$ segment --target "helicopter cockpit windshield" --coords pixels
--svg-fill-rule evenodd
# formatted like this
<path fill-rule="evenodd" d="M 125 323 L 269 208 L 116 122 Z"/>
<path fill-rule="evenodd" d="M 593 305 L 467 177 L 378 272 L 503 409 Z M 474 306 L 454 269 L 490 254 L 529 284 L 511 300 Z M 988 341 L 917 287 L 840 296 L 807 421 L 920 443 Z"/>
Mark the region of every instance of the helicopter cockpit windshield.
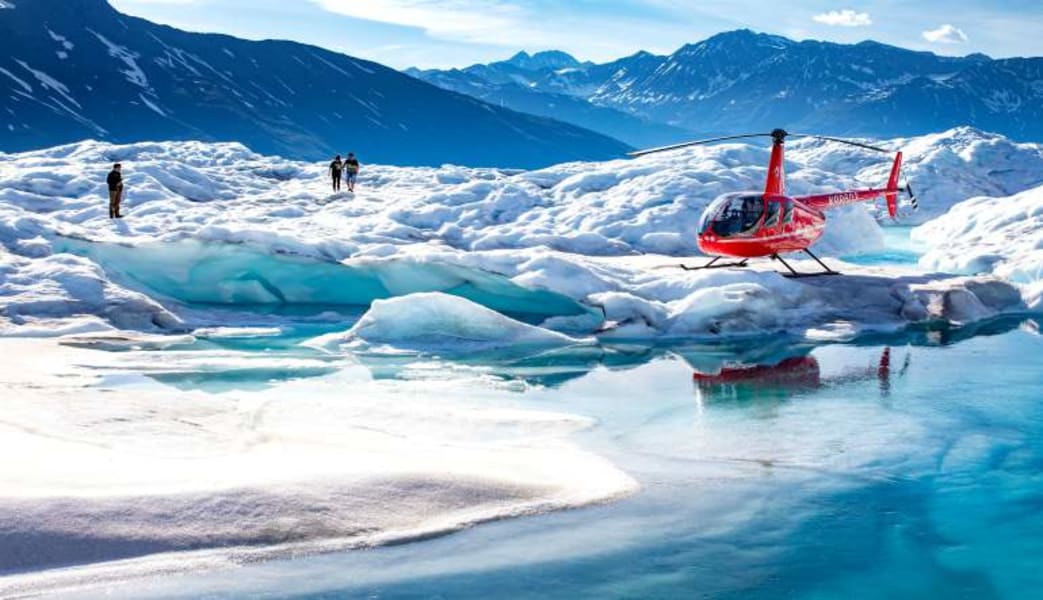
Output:
<path fill-rule="evenodd" d="M 762 194 L 752 193 L 729 193 L 721 196 L 714 200 L 704 213 L 703 221 L 700 225 L 699 233 L 706 233 L 710 231 L 721 237 L 729 237 L 751 233 L 755 230 L 763 215 L 765 202 Z"/>

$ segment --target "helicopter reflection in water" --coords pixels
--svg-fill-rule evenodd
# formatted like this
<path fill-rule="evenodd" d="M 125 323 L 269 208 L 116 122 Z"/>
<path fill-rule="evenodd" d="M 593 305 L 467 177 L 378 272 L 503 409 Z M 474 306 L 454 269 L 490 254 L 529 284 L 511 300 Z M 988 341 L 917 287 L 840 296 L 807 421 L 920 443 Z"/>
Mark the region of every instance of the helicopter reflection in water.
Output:
<path fill-rule="evenodd" d="M 905 374 L 914 348 L 952 345 L 979 336 L 1001 335 L 1019 328 L 1037 332 L 1041 329 L 1038 321 L 1015 315 L 959 326 L 910 328 L 901 331 L 868 333 L 844 344 L 823 344 L 781 335 L 769 339 L 663 344 L 632 342 L 585 344 L 548 350 L 511 347 L 495 351 L 450 353 L 398 352 L 388 354 L 352 352 L 352 360 L 369 370 L 375 379 L 443 379 L 458 374 L 465 377 L 477 373 L 507 381 L 523 383 L 519 390 L 529 386 L 559 388 L 581 380 L 597 370 L 626 371 L 664 360 L 681 360 L 696 373 L 695 380 L 697 391 L 708 399 L 744 398 L 752 400 L 776 395 L 781 401 L 798 394 L 849 383 L 879 380 L 882 395 L 889 395 L 894 379 Z M 860 360 L 849 357 L 836 362 L 832 357 L 843 349 L 859 353 Z M 908 351 L 889 350 L 884 347 L 907 347 Z M 866 352 L 873 352 L 872 360 L 865 357 Z"/>
<path fill-rule="evenodd" d="M 767 363 L 726 363 L 716 370 L 704 370 L 694 367 L 693 380 L 699 400 L 730 401 L 755 400 L 760 399 L 785 400 L 799 394 L 851 383 L 878 380 L 882 397 L 890 396 L 892 377 L 904 376 L 910 365 L 911 353 L 907 352 L 900 366 L 895 370 L 892 364 L 892 349 L 884 347 L 877 362 L 863 367 L 848 368 L 835 375 L 824 377 L 818 359 L 808 353 L 809 349 L 797 350 L 798 354 Z"/>

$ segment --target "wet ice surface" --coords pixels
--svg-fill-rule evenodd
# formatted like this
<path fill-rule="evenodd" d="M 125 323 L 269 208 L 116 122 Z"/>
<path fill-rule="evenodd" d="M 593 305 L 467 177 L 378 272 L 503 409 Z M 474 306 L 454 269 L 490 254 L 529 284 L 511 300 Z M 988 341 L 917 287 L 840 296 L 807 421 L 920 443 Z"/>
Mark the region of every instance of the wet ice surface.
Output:
<path fill-rule="evenodd" d="M 597 464 L 559 444 L 567 438 L 626 472 L 642 487 L 636 494 L 608 505 L 486 524 L 446 537 L 380 549 L 337 553 L 334 547 L 252 557 L 229 553 L 156 556 L 132 568 L 90 567 L 0 578 L 0 589 L 61 591 L 71 597 L 92 597 L 100 592 L 148 597 L 248 597 L 265 592 L 278 596 L 489 597 L 741 596 L 745 597 L 926 596 L 1011 597 L 1042 583 L 1034 567 L 1042 551 L 1043 518 L 1033 508 L 1043 495 L 1037 476 L 1043 461 L 1039 323 L 1032 320 L 1002 319 L 959 330 L 925 330 L 865 338 L 859 344 L 819 346 L 786 340 L 664 347 L 602 346 L 524 357 L 453 360 L 385 355 L 353 357 L 373 377 L 403 391 L 393 406 L 356 406 L 342 424 L 344 437 L 358 435 L 349 423 L 383 413 L 420 441 L 449 437 L 470 439 L 468 455 L 489 451 L 482 443 L 525 439 L 560 440 L 550 465 L 571 456 L 579 468 Z M 118 352 L 123 378 L 107 375 L 109 389 L 147 390 L 153 383 L 126 377 L 127 370 L 145 373 L 144 379 L 222 399 L 228 382 L 200 380 L 190 367 L 203 371 L 224 360 L 274 362 L 303 382 L 324 380 L 310 371 L 312 360 L 343 369 L 337 360 L 296 348 L 294 340 L 257 333 L 258 337 L 211 340 L 172 350 Z M 263 512 L 307 504 L 317 493 L 344 504 L 408 497 L 413 510 L 452 510 L 454 498 L 520 502 L 543 491 L 520 483 L 510 489 L 458 486 L 462 496 L 424 496 L 425 490 L 445 488 L 413 481 L 407 490 L 381 482 L 339 491 L 325 485 L 293 489 L 294 503 L 248 496 L 240 501 Z M 103 519 L 140 515 L 159 551 L 171 549 L 158 516 L 135 503 L 107 507 Z M 299 397 L 280 420 L 323 403 L 325 419 L 338 419 L 336 405 Z M 456 398 L 479 398 L 463 421 L 438 415 L 461 405 Z M 218 538 L 227 545 L 251 536 L 249 520 Z M 58 505 L 37 503 L 25 509 L 38 520 Z M 267 373 L 243 372 L 242 381 L 269 378 Z M 276 391 L 295 384 L 275 380 L 265 382 Z M 157 377 L 166 362 L 183 370 Z M 412 410 L 424 425 L 408 425 Z M 209 523 L 219 530 L 227 514 Z M 401 402 L 418 393 L 423 402 Z"/>
<path fill-rule="evenodd" d="M 1043 517 L 1036 509 L 1043 495 L 1039 474 L 1043 460 L 1039 322 L 1005 318 L 972 330 L 923 332 L 865 340 L 863 344 L 814 347 L 786 342 L 649 349 L 621 348 L 595 356 L 560 356 L 513 363 L 460 363 L 438 371 L 437 380 L 457 380 L 457 393 L 480 393 L 489 385 L 468 378 L 473 369 L 517 384 L 517 405 L 537 411 L 563 411 L 596 419 L 598 426 L 575 435 L 583 446 L 611 460 L 641 483 L 638 494 L 609 505 L 487 524 L 446 537 L 399 546 L 260 563 L 193 574 L 160 576 L 104 586 L 107 593 L 161 598 L 250 597 L 264 592 L 277 597 L 694 597 L 1023 597 L 1043 582 L 1036 566 L 1043 553 Z M 743 375 L 742 368 L 757 363 L 789 366 Z M 92 597 L 99 588 L 68 592 L 69 597 Z M 695 371 L 712 379 L 693 383 Z M 408 380 L 407 369 L 390 370 Z M 880 368 L 888 346 L 890 362 Z"/>
<path fill-rule="evenodd" d="M 176 337 L 168 344 L 159 336 L 86 336 L 61 340 L 0 340 L 6 359 L 0 374 L 5 409 L 0 424 L 0 453 L 19 459 L 0 462 L 0 594 L 50 591 L 80 582 L 118 580 L 146 573 L 212 568 L 259 560 L 421 539 L 486 521 L 608 501 L 635 490 L 634 480 L 602 458 L 571 443 L 570 435 L 594 424 L 590 419 L 560 411 L 542 411 L 515 405 L 512 388 L 479 372 L 464 373 L 458 382 L 432 375 L 385 381 L 348 355 L 330 356 L 298 347 L 294 337 L 278 338 L 256 330 L 252 339 L 243 330 L 219 332 L 218 341 Z M 438 366 L 398 367 L 402 375 Z"/>

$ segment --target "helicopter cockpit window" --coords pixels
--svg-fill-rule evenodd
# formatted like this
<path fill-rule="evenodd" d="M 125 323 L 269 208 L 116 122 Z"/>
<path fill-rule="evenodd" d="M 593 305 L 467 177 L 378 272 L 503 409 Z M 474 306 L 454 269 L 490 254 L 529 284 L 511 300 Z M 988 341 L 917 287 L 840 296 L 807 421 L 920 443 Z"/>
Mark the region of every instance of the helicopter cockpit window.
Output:
<path fill-rule="evenodd" d="M 765 221 L 765 227 L 777 227 L 779 223 L 781 214 L 781 206 L 779 202 L 768 202 L 767 215 Z"/>
<path fill-rule="evenodd" d="M 793 203 L 790 201 L 786 201 L 784 204 L 784 211 L 782 220 L 783 224 L 789 224 L 793 222 L 794 216 L 794 212 Z"/>
<path fill-rule="evenodd" d="M 751 233 L 755 230 L 764 213 L 764 201 L 761 195 L 735 194 L 728 194 L 717 199 L 707 212 L 710 217 L 703 225 L 701 231 L 705 232 L 711 229 L 717 236 L 728 237 Z"/>

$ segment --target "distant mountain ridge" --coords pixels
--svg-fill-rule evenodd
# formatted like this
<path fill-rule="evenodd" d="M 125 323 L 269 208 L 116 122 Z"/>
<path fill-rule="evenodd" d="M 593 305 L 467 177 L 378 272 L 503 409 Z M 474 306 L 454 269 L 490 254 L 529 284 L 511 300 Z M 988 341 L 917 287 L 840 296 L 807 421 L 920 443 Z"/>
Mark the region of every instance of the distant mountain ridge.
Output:
<path fill-rule="evenodd" d="M 666 57 L 642 52 L 605 64 L 578 63 L 566 68 L 532 68 L 524 61 L 511 60 L 452 71 L 410 72 L 434 84 L 472 94 L 461 82 L 463 76 L 475 77 L 493 86 L 509 82 L 525 88 L 529 94 L 566 95 L 598 107 L 609 108 L 650 121 L 702 134 L 722 134 L 769 130 L 776 126 L 831 134 L 882 137 L 916 135 L 966 125 L 1001 133 L 1014 139 L 1043 141 L 1043 58 L 1018 58 L 995 60 L 981 54 L 949 58 L 868 41 L 852 45 L 815 41 L 794 41 L 784 37 L 739 30 L 720 34 L 698 43 L 686 45 Z M 525 110 L 521 103 L 504 103 Z M 560 118 L 570 120 L 568 113 L 562 111 Z"/>
<path fill-rule="evenodd" d="M 92 138 L 115 142 L 200 139 L 241 141 L 258 152 L 312 160 L 351 150 L 359 151 L 364 161 L 409 165 L 465 164 L 474 166 L 537 167 L 565 161 L 606 159 L 621 155 L 630 148 L 616 139 L 575 126 L 492 105 L 424 83 L 382 65 L 298 43 L 279 41 L 247 41 L 224 35 L 190 33 L 121 14 L 103 0 L 0 0 L 0 151 L 18 151 Z M 551 64 L 560 58 L 553 55 L 528 58 L 532 65 Z"/>
<path fill-rule="evenodd" d="M 524 51 L 519 52 L 505 62 L 517 67 L 528 70 L 554 69 L 577 68 L 594 64 L 592 63 L 580 63 L 576 58 L 565 52 L 552 50 L 539 52 L 531 55 Z"/>
<path fill-rule="evenodd" d="M 573 58 L 570 63 L 563 59 L 550 63 L 556 66 L 536 67 L 540 62 L 519 54 L 506 61 L 489 65 L 478 65 L 461 70 L 450 71 L 407 69 L 406 73 L 444 89 L 467 95 L 495 105 L 530 114 L 556 119 L 599 132 L 634 146 L 644 146 L 664 144 L 677 139 L 692 135 L 690 131 L 651 120 L 616 108 L 598 105 L 582 97 L 552 90 L 548 91 L 531 88 L 529 79 L 533 73 L 556 72 L 563 70 L 590 68 L 592 63 L 581 64 Z"/>

